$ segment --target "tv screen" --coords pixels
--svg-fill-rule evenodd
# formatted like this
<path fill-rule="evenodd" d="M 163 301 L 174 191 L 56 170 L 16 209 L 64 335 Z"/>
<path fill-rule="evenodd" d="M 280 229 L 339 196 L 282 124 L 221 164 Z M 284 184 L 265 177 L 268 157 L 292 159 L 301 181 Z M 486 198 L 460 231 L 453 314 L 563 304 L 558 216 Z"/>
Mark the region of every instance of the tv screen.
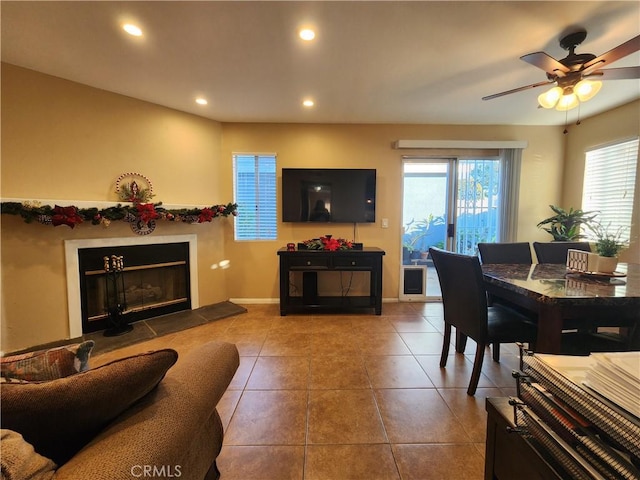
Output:
<path fill-rule="evenodd" d="M 375 222 L 376 169 L 326 169 L 282 168 L 282 202 L 283 222 L 303 222 L 368 223 Z"/>

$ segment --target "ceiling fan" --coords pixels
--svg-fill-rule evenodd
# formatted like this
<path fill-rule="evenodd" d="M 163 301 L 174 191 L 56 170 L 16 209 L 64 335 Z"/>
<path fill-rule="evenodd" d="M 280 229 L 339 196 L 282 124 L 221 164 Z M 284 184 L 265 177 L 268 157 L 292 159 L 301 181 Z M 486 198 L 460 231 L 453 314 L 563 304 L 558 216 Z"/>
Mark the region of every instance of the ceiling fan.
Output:
<path fill-rule="evenodd" d="M 560 39 L 560 46 L 569 52 L 565 58 L 557 60 L 543 52 L 537 52 L 524 55 L 520 59 L 545 71 L 548 80 L 483 97 L 483 101 L 542 86 L 555 84 L 555 86 L 538 97 L 539 105 L 544 108 L 554 108 L 558 110 L 565 111 L 575 107 L 580 103 L 588 100 L 596 95 L 602 84 L 598 79 L 612 80 L 619 79 L 640 79 L 640 66 L 606 69 L 602 68 L 640 49 L 640 35 L 633 38 L 597 57 L 589 53 L 579 54 L 575 53 L 576 47 L 582 43 L 587 35 L 586 30 L 579 30 L 564 36 Z"/>

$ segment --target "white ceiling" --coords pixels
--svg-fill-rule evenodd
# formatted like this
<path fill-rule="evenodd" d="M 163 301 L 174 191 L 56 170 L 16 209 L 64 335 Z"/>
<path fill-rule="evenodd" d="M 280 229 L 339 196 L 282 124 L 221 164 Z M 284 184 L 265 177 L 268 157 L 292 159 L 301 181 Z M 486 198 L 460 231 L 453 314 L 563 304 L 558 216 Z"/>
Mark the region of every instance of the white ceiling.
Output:
<path fill-rule="evenodd" d="M 509 1 L 497 2 L 367 1 L 317 2 L 309 1 L 97 2 L 1 1 L 2 61 L 223 122 L 383 123 L 563 125 L 566 113 L 537 108 L 537 96 L 546 89 L 542 87 L 483 102 L 483 96 L 546 80 L 545 72 L 518 59 L 525 54 L 542 50 L 559 60 L 568 54 L 557 45 L 560 35 L 576 25 L 587 29 L 589 35 L 576 52 L 599 55 L 640 34 L 640 3 L 636 1 Z M 584 118 L 640 98 L 640 80 L 608 80 L 595 98 L 581 106 L 580 116 Z M 317 31 L 317 39 L 308 45 L 296 36 L 302 25 L 312 25 Z M 126 35 L 119 26 L 126 21 L 136 23 L 146 32 L 141 39 Z M 640 65 L 639 51 L 613 64 L 617 67 Z M 312 97 L 317 105 L 311 110 L 300 106 L 303 98 Z M 206 96 L 210 103 L 204 107 L 194 104 L 195 96 Z M 569 111 L 569 121 L 576 121 L 577 109 Z"/>

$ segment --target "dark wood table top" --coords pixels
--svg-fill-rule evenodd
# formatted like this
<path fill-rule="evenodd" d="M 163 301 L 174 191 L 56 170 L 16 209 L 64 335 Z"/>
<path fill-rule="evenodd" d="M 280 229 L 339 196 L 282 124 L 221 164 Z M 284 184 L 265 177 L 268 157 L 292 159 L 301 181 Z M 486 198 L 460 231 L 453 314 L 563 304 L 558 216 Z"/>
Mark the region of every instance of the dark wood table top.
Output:
<path fill-rule="evenodd" d="M 616 270 L 627 275 L 613 278 L 591 276 L 568 272 L 565 265 L 559 264 L 539 264 L 527 265 L 505 264 L 486 264 L 482 266 L 485 282 L 490 285 L 523 295 L 542 303 L 559 304 L 564 306 L 579 305 L 637 305 L 640 310 L 640 264 L 632 264 L 620 263 Z"/>

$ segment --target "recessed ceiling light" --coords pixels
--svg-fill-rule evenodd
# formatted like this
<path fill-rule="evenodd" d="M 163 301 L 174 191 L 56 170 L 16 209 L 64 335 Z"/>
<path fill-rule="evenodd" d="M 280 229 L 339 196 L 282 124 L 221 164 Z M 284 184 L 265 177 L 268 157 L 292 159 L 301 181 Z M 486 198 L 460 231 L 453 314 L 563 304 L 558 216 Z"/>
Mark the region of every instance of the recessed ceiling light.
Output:
<path fill-rule="evenodd" d="M 142 36 L 142 31 L 138 26 L 131 24 L 124 24 L 122 28 L 129 34 L 133 36 L 138 36 L 136 37 Z"/>
<path fill-rule="evenodd" d="M 312 29 L 306 28 L 301 30 L 300 30 L 299 34 L 300 38 L 304 40 L 309 41 L 313 40 L 315 37 L 315 33 Z"/>
<path fill-rule="evenodd" d="M 198 98 L 194 101 L 198 104 L 201 105 L 207 105 L 208 103 L 208 101 L 206 99 L 202 98 Z"/>
<path fill-rule="evenodd" d="M 303 106 L 308 107 L 313 107 L 314 105 L 314 101 L 310 99 L 307 99 L 303 101 Z"/>

